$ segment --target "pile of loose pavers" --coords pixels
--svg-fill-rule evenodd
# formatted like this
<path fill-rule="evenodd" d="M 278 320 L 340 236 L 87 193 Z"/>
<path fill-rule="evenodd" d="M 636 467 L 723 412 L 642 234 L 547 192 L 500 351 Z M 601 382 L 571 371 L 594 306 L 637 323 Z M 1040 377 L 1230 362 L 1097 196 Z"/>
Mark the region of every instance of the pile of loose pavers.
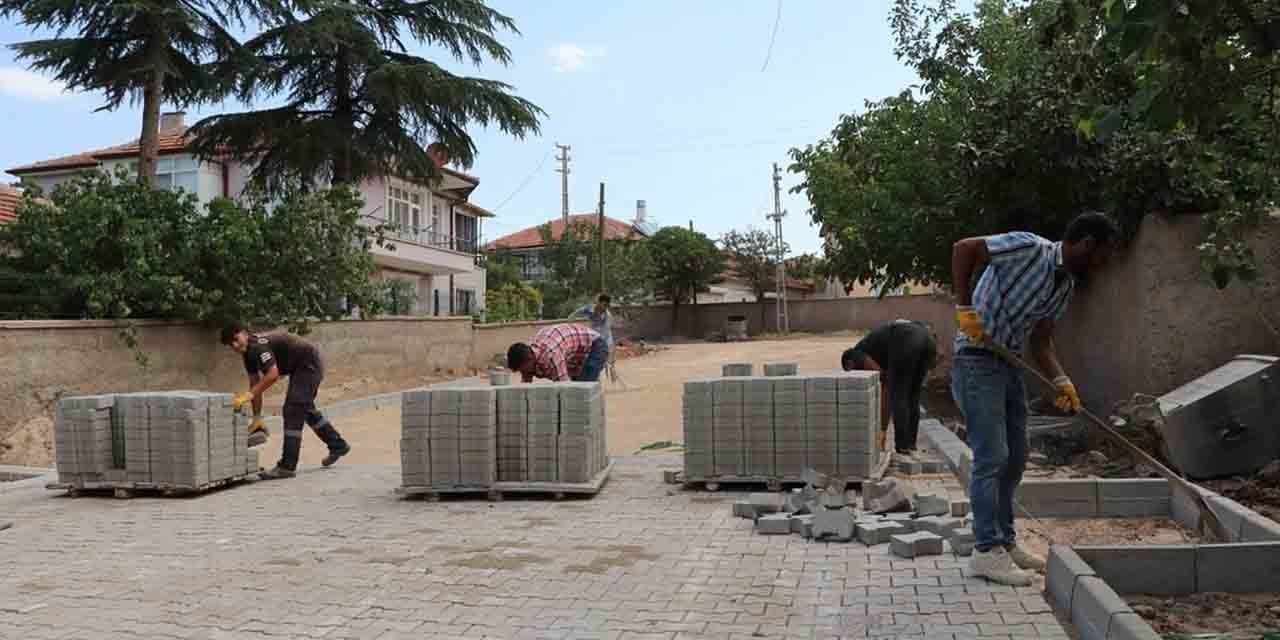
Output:
<path fill-rule="evenodd" d="M 605 396 L 599 383 L 562 382 L 510 386 L 446 385 L 404 391 L 402 403 L 401 469 L 403 486 L 438 489 L 485 489 L 500 483 L 589 483 L 608 467 L 605 407 Z"/>
<path fill-rule="evenodd" d="M 797 482 L 807 467 L 822 473 L 860 479 L 872 477 L 880 460 L 876 436 L 879 430 L 880 379 L 877 372 L 836 372 L 799 375 L 793 363 L 766 363 L 764 377 L 754 377 L 751 363 L 731 363 L 723 365 L 722 377 L 688 380 L 683 387 L 684 475 L 685 482 L 755 481 Z"/>
<path fill-rule="evenodd" d="M 244 476 L 259 471 L 258 451 L 248 448 L 245 419 L 231 410 L 232 395 L 185 390 L 179 391 L 114 394 L 63 398 L 57 403 L 55 421 L 55 461 L 60 484 L 70 488 L 117 488 L 150 487 L 197 490 L 215 483 Z"/>
<path fill-rule="evenodd" d="M 908 482 L 895 478 L 862 483 L 862 506 L 848 503 L 847 480 L 828 476 L 807 468 L 804 474 L 805 486 L 786 492 L 753 493 L 733 505 L 734 516 L 752 519 L 757 533 L 767 535 L 797 534 L 816 541 L 849 542 L 856 539 L 868 547 L 888 543 L 894 554 L 905 558 L 943 554 L 946 548 L 961 556 L 969 556 L 973 550 L 974 536 L 968 522 L 969 504 L 967 500 L 950 500 L 945 494 L 929 493 L 915 494 Z"/>

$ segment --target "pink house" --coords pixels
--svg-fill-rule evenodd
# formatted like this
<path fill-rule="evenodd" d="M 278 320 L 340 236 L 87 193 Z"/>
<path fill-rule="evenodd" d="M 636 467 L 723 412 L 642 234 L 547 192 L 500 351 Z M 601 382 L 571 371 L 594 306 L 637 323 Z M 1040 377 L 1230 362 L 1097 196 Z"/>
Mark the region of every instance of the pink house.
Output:
<path fill-rule="evenodd" d="M 478 178 L 442 166 L 443 180 L 435 188 L 390 176 L 369 180 L 359 186 L 366 203 L 362 215 L 371 224 L 395 224 L 398 230 L 392 240 L 393 252 L 379 247 L 372 250 L 379 269 L 376 278 L 406 280 L 417 294 L 412 306 L 413 315 L 472 315 L 484 307 L 485 271 L 479 264 L 481 221 L 494 215 L 467 200 L 480 183 Z M 251 168 L 231 158 L 218 162 L 198 161 L 187 150 L 183 112 L 163 114 L 157 178 L 158 187 L 192 193 L 205 203 L 217 197 L 239 197 L 246 187 Z M 135 168 L 139 145 L 136 141 L 9 168 L 7 172 L 46 191 L 86 170 L 99 169 L 110 172 L 118 167 Z"/>

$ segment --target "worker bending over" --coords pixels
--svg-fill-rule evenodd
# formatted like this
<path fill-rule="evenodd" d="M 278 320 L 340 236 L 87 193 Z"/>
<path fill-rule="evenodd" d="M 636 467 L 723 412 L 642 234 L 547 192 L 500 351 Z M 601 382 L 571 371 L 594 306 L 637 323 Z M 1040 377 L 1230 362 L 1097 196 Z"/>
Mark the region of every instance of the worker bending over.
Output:
<path fill-rule="evenodd" d="M 555 381 L 572 381 L 597 382 L 607 362 L 609 348 L 606 339 L 595 331 L 582 325 L 566 323 L 548 326 L 539 331 L 528 343 L 517 342 L 510 346 L 507 356 L 508 369 L 521 374 L 524 382 L 531 382 L 535 376 Z"/>
<path fill-rule="evenodd" d="M 1056 406 L 1068 412 L 1081 409 L 1079 394 L 1057 359 L 1054 341 L 1054 324 L 1065 309 L 1078 280 L 1105 266 L 1120 235 L 1115 223 L 1101 213 L 1085 213 L 1069 223 L 1062 242 L 1052 242 L 1031 233 L 1017 232 L 959 240 L 952 249 L 953 290 L 957 298 L 955 353 L 952 392 L 966 422 L 968 442 L 974 455 L 969 489 L 976 541 L 971 573 L 1004 584 L 1022 586 L 1031 584 L 1033 578 L 1022 570 L 1043 570 L 1044 560 L 1017 547 L 1014 523 L 1014 495 L 1024 470 L 1027 450 L 1027 401 L 1022 372 L 987 348 L 988 341 L 1019 354 L 1027 341 L 1038 364 L 1057 386 Z M 971 289 L 975 275 L 979 276 L 975 288 Z"/>
<path fill-rule="evenodd" d="M 901 456 L 908 456 L 915 450 L 920 418 L 920 398 L 925 378 L 937 359 L 938 351 L 936 342 L 927 326 L 915 321 L 900 319 L 872 330 L 853 347 L 843 352 L 840 362 L 844 371 L 865 370 L 881 372 L 881 427 L 879 449 L 885 449 L 885 438 L 892 408 L 892 420 L 895 426 L 895 449 Z"/>
<path fill-rule="evenodd" d="M 221 330 L 221 342 L 243 357 L 243 363 L 249 378 L 250 390 L 233 398 L 233 409 L 238 411 L 247 403 L 251 403 L 255 422 L 260 422 L 263 395 L 281 376 L 289 376 L 289 383 L 283 408 L 283 422 L 284 438 L 281 458 L 274 468 L 261 474 L 265 479 L 288 478 L 296 475 L 304 421 L 328 447 L 329 453 L 322 461 L 323 466 L 331 466 L 352 449 L 334 427 L 316 408 L 315 399 L 324 375 L 324 365 L 317 348 L 309 342 L 295 335 L 285 333 L 254 335 L 240 324 L 232 323 Z"/>

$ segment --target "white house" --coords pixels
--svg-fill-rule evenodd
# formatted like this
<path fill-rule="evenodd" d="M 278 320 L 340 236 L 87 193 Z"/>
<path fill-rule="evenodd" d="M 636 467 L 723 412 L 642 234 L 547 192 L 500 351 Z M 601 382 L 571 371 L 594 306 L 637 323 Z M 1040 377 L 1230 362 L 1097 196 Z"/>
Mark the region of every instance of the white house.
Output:
<path fill-rule="evenodd" d="M 439 157 L 443 179 L 435 188 L 390 176 L 365 181 L 359 188 L 366 202 L 362 214 L 370 224 L 395 223 L 400 230 L 392 240 L 394 251 L 376 247 L 373 252 L 380 280 L 399 279 L 409 282 L 416 294 L 412 311 L 417 315 L 471 315 L 483 309 L 485 292 L 485 270 L 478 264 L 482 220 L 493 214 L 467 200 L 479 184 L 478 178 L 444 167 Z M 245 191 L 252 168 L 230 157 L 220 162 L 198 161 L 187 150 L 183 112 L 162 114 L 160 129 L 160 156 L 157 169 L 157 186 L 168 189 L 179 189 L 195 194 L 203 204 L 217 197 L 238 197 Z M 112 172 L 118 167 L 136 170 L 138 141 L 9 168 L 7 172 L 46 191 L 92 168 Z"/>

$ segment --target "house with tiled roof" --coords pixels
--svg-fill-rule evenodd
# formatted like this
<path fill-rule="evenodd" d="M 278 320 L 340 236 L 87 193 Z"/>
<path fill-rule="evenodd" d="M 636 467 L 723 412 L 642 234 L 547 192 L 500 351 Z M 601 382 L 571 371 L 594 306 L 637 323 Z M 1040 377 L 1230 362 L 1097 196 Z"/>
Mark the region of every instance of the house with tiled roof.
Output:
<path fill-rule="evenodd" d="M 479 312 L 484 306 L 485 271 L 478 259 L 483 220 L 494 215 L 468 200 L 479 184 L 478 178 L 447 167 L 447 158 L 435 148 L 428 147 L 444 174 L 439 184 L 430 186 L 390 176 L 367 180 L 359 188 L 366 202 L 361 216 L 370 225 L 389 224 L 395 227 L 390 249 L 376 245 L 371 251 L 379 270 L 377 279 L 406 281 L 416 297 L 404 311 L 416 315 L 471 315 Z M 203 204 L 219 197 L 237 198 L 246 190 L 253 167 L 230 157 L 215 161 L 199 160 L 189 152 L 183 113 L 163 113 L 160 124 L 160 154 L 157 165 L 157 187 L 195 194 Z M 136 173 L 139 144 L 135 141 L 38 161 L 7 169 L 9 173 L 46 192 L 88 170 L 114 172 L 119 168 Z M 0 221 L 9 197 L 0 194 Z"/>
<path fill-rule="evenodd" d="M 545 244 L 541 230 L 543 226 L 549 226 L 551 240 L 560 240 L 566 229 L 565 219 L 561 215 L 541 225 L 529 227 L 495 239 L 484 247 L 488 251 L 502 251 L 510 253 L 519 262 L 522 279 L 534 282 L 542 281 L 547 274 L 541 258 Z M 611 240 L 638 240 L 651 236 L 655 230 L 646 218 L 644 201 L 638 201 L 636 217 L 631 222 L 605 216 L 604 221 L 605 238 Z M 598 213 L 581 213 L 568 215 L 568 223 L 571 227 L 581 224 L 589 225 L 593 230 L 597 227 L 599 218 Z"/>
<path fill-rule="evenodd" d="M 22 195 L 21 189 L 6 185 L 0 185 L 0 224 L 4 224 L 16 219 L 17 213 L 17 207 Z"/>

